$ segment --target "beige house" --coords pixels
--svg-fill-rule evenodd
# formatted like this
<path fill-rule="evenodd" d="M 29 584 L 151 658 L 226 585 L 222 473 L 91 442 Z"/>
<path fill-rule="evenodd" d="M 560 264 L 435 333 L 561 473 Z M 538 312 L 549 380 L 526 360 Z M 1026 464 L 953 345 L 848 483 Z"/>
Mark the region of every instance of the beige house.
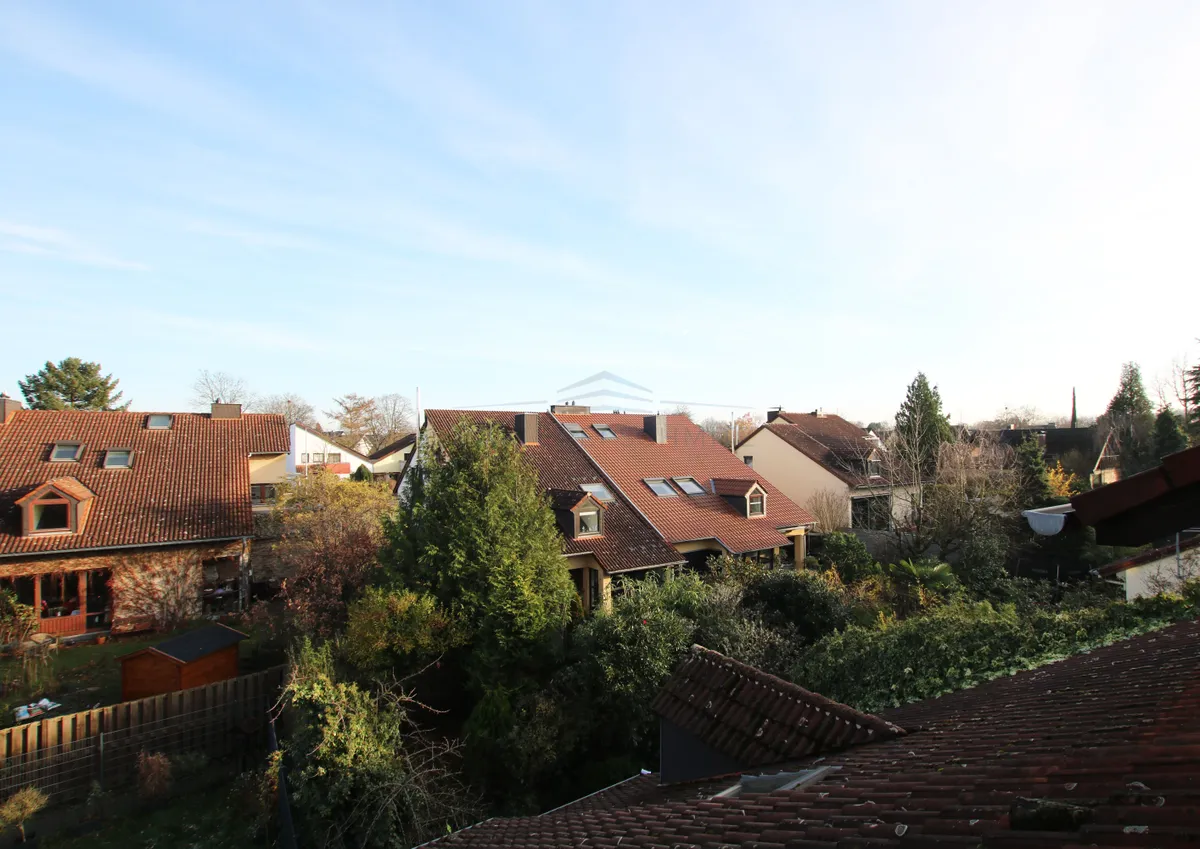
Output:
<path fill-rule="evenodd" d="M 886 477 L 885 447 L 874 434 L 836 415 L 821 412 L 799 413 L 770 410 L 767 422 L 741 441 L 735 450 L 736 455 L 793 501 L 808 508 L 821 522 L 843 528 L 884 530 L 907 516 L 911 495 L 910 488 L 897 486 Z"/>

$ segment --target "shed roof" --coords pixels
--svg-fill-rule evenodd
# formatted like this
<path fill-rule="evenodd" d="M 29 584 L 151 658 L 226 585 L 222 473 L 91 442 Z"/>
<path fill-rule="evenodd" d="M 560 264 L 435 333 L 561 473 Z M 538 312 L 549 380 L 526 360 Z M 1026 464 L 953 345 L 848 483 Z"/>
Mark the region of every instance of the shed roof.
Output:
<path fill-rule="evenodd" d="M 247 638 L 245 634 L 222 624 L 215 624 L 184 633 L 144 649 L 122 656 L 122 661 L 147 652 L 152 652 L 165 656 L 174 661 L 185 664 L 192 662 L 238 643 Z"/>

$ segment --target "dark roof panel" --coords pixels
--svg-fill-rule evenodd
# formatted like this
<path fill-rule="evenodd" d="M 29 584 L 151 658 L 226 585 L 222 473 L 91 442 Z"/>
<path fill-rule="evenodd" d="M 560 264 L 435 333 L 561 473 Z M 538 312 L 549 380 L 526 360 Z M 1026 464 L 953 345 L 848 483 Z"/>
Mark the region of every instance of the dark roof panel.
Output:
<path fill-rule="evenodd" d="M 221 624 L 216 624 L 194 630 L 166 640 L 151 647 L 153 651 L 167 656 L 182 663 L 189 663 L 245 640 L 247 635 Z"/>

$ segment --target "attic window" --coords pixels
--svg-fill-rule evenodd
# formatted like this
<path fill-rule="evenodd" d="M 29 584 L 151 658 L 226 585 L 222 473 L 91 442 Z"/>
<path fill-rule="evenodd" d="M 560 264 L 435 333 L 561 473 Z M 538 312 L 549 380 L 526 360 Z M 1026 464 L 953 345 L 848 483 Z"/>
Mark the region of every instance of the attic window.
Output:
<path fill-rule="evenodd" d="M 686 495 L 694 496 L 707 494 L 707 491 L 692 477 L 681 477 L 672 479 Z"/>
<path fill-rule="evenodd" d="M 599 511 L 593 510 L 588 511 L 581 511 L 578 515 L 578 536 L 581 537 L 598 535 L 600 532 L 600 524 Z"/>
<path fill-rule="evenodd" d="M 739 797 L 785 790 L 795 790 L 815 782 L 836 768 L 826 766 L 813 769 L 764 775 L 742 775 L 736 784 L 716 794 L 714 798 L 724 798 Z"/>
<path fill-rule="evenodd" d="M 147 429 L 162 430 L 171 429 L 173 421 L 173 416 L 168 414 L 152 414 L 147 417 L 146 425 Z"/>
<path fill-rule="evenodd" d="M 596 432 L 604 439 L 615 439 L 616 435 L 609 425 L 605 424 L 597 424 L 593 426 Z"/>
<path fill-rule="evenodd" d="M 128 468 L 132 467 L 133 452 L 129 449 L 108 449 L 105 453 L 104 468 L 109 469 Z"/>
<path fill-rule="evenodd" d="M 589 438 L 583 427 L 579 424 L 574 422 L 568 422 L 563 425 L 571 436 L 578 440 L 583 440 Z"/>
<path fill-rule="evenodd" d="M 74 462 L 78 461 L 82 450 L 82 444 L 75 442 L 55 442 L 50 459 L 53 462 Z"/>
<path fill-rule="evenodd" d="M 765 496 L 759 493 L 753 493 L 749 496 L 748 511 L 748 516 L 761 516 L 765 514 Z"/>
<path fill-rule="evenodd" d="M 644 482 L 654 493 L 660 497 L 670 497 L 678 495 L 675 491 L 665 479 L 645 479 Z"/>
<path fill-rule="evenodd" d="M 33 503 L 33 525 L 32 529 L 36 532 L 50 532 L 70 530 L 70 505 L 67 501 L 54 497 L 48 497 Z"/>
<path fill-rule="evenodd" d="M 605 484 L 599 483 L 589 483 L 580 485 L 581 490 L 592 495 L 598 500 L 602 502 L 611 502 L 615 499 Z"/>

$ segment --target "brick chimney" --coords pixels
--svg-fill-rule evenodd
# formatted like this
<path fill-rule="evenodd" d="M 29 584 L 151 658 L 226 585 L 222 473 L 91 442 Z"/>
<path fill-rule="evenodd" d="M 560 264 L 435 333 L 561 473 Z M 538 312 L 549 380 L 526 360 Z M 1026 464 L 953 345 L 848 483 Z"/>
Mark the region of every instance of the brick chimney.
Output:
<path fill-rule="evenodd" d="M 217 401 L 212 404 L 210 418 L 215 420 L 218 419 L 241 419 L 241 404 L 230 404 Z"/>
<path fill-rule="evenodd" d="M 4 393 L 0 393 L 0 424 L 7 424 L 13 417 L 16 411 L 23 409 L 21 402 L 11 398 Z"/>
<path fill-rule="evenodd" d="M 538 413 L 517 413 L 515 421 L 515 431 L 519 442 L 524 445 L 534 445 L 538 444 Z"/>
<path fill-rule="evenodd" d="M 661 414 L 644 417 L 643 424 L 644 430 L 656 443 L 663 444 L 667 443 L 667 417 Z"/>

